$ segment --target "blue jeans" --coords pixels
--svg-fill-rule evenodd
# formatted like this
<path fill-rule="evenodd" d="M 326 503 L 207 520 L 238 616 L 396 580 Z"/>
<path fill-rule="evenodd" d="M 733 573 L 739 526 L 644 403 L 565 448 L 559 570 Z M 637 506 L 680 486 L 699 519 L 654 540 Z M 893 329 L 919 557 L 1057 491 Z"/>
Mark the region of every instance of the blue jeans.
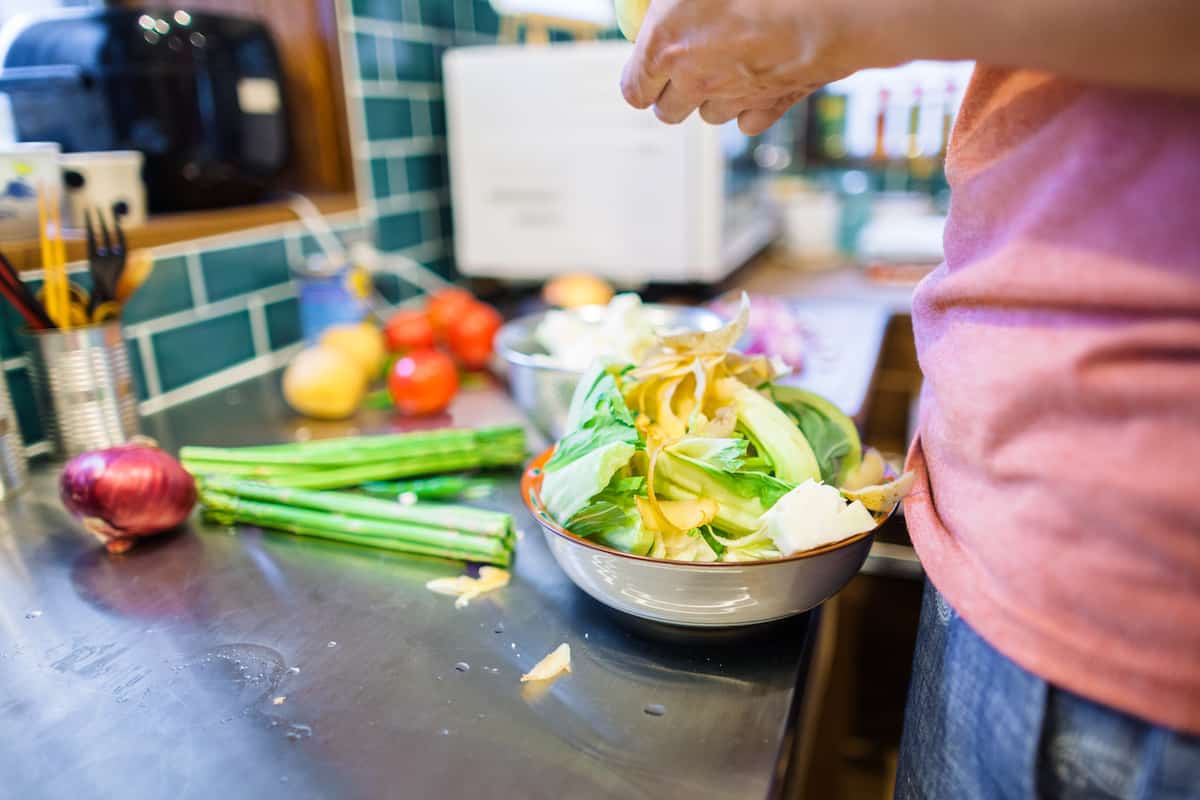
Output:
<path fill-rule="evenodd" d="M 1179 800 L 1200 798 L 1200 737 L 1184 735 L 1090 701 L 1052 685 L 1016 665 L 984 642 L 927 582 L 924 597 L 905 720 L 895 794 L 897 800 L 967 800 L 999 798 L 1059 800 L 1128 799 Z"/>

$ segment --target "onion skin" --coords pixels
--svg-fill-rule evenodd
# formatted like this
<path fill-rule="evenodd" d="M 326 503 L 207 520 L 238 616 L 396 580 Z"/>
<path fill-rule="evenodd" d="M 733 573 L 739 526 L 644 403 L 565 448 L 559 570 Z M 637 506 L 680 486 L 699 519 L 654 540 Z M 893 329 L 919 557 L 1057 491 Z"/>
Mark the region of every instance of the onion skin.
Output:
<path fill-rule="evenodd" d="M 119 553 L 128 550 L 137 538 L 164 532 L 178 526 L 187 519 L 196 503 L 197 491 L 194 478 L 169 454 L 155 446 L 144 444 L 129 444 L 82 454 L 67 463 L 60 476 L 60 496 L 66 508 L 82 520 L 86 528 L 103 541 L 110 552 Z"/>

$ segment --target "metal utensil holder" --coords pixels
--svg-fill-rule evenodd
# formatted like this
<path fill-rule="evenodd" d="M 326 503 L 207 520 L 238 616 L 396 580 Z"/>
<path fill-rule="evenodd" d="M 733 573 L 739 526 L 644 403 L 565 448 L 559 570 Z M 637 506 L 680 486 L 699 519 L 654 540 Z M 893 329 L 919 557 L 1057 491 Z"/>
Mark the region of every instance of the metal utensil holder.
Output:
<path fill-rule="evenodd" d="M 7 381 L 0 375 L 0 502 L 24 488 L 27 482 L 27 460 L 23 442 L 7 385 Z"/>
<path fill-rule="evenodd" d="M 68 458 L 86 451 L 114 446 L 126 442 L 139 432 L 137 402 L 128 355 L 120 322 L 112 322 L 65 331 L 55 330 L 29 333 L 30 372 L 46 431 L 58 454 Z"/>

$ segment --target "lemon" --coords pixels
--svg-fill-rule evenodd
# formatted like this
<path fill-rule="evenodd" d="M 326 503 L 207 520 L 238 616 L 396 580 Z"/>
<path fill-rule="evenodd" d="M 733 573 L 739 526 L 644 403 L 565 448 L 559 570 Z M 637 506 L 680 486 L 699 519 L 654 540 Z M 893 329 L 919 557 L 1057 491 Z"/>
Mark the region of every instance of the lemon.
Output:
<path fill-rule="evenodd" d="M 631 42 L 635 42 L 651 0 L 615 0 L 615 10 L 619 27 L 624 36 Z"/>
<path fill-rule="evenodd" d="M 301 351 L 292 361 L 284 372 L 282 386 L 285 400 L 296 411 L 302 415 L 319 419 L 343 419 L 352 415 L 359 408 L 367 388 L 368 380 L 359 363 L 333 348 L 322 345 Z"/>
<path fill-rule="evenodd" d="M 372 324 L 366 322 L 357 324 L 337 325 L 326 330 L 320 340 L 319 345 L 338 351 L 358 365 L 370 380 L 376 378 L 382 370 L 386 357 L 386 349 L 383 334 Z"/>

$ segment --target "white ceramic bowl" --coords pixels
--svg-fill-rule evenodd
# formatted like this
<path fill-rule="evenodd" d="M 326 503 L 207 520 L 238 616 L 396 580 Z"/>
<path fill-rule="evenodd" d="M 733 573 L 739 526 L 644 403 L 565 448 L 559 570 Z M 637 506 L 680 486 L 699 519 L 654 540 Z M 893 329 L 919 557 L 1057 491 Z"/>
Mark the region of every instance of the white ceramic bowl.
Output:
<path fill-rule="evenodd" d="M 554 451 L 548 450 L 530 464 L 522 479 L 522 497 L 543 530 L 546 542 L 560 567 L 579 588 L 606 606 L 648 620 L 686 627 L 719 628 L 759 624 L 803 613 L 836 594 L 856 575 L 868 555 L 874 536 L 873 531 L 793 556 L 767 561 L 736 563 L 692 563 L 649 558 L 616 551 L 567 532 L 550 517 L 541 500 L 542 467 Z"/>

